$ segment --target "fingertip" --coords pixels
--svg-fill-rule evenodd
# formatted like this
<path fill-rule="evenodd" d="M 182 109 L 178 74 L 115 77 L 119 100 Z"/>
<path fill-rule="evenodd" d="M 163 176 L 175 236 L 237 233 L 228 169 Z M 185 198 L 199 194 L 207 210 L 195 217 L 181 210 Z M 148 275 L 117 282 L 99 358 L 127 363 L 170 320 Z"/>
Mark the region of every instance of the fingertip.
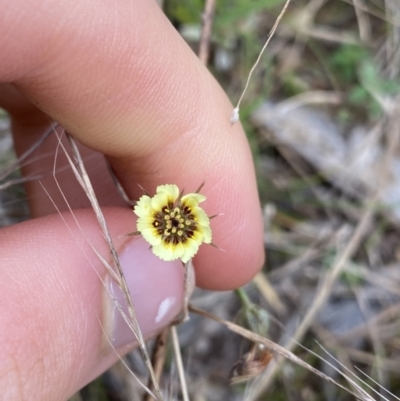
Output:
<path fill-rule="evenodd" d="M 231 290 L 242 286 L 249 282 L 259 271 L 263 266 L 265 259 L 265 255 L 263 243 L 263 230 L 260 214 L 255 211 L 251 211 L 249 216 L 243 219 L 241 224 L 237 221 L 237 231 L 227 232 L 226 227 L 230 227 L 229 220 L 226 216 L 221 216 L 217 219 L 212 219 L 213 235 L 213 241 L 218 247 L 203 245 L 195 259 L 196 275 L 196 283 L 199 287 L 211 290 L 217 290 L 222 291 Z"/>

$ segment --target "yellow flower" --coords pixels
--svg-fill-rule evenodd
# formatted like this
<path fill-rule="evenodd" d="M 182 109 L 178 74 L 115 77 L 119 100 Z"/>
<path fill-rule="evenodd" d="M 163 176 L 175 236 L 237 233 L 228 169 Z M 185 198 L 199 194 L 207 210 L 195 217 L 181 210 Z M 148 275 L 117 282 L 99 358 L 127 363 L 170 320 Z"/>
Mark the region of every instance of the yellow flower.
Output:
<path fill-rule="evenodd" d="M 190 193 L 183 196 L 176 185 L 169 184 L 157 186 L 156 194 L 152 197 L 144 195 L 139 199 L 134 209 L 134 213 L 138 216 L 137 225 L 137 229 L 146 241 L 151 245 L 153 253 L 164 261 L 171 261 L 179 258 L 185 263 L 189 261 L 197 252 L 199 247 L 202 243 L 211 243 L 212 236 L 209 218 L 202 208 L 197 206 L 207 198 L 199 193 Z"/>

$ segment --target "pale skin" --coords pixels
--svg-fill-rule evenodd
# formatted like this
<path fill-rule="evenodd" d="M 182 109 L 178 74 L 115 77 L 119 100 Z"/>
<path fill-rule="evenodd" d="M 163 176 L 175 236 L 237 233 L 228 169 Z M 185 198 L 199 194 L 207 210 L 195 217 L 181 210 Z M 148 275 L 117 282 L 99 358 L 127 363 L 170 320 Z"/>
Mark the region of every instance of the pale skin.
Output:
<path fill-rule="evenodd" d="M 170 24 L 155 2 L 142 0 L 82 1 L 17 0 L 2 3 L 0 17 L 0 104 L 12 117 L 15 144 L 18 154 L 23 152 L 49 127 L 49 117 L 58 122 L 87 147 L 105 155 L 131 199 L 137 199 L 143 194 L 137 183 L 152 193 L 159 184 L 173 183 L 192 192 L 204 181 L 202 192 L 207 196 L 206 211 L 210 214 L 224 213 L 212 221 L 213 240 L 224 252 L 204 244 L 194 261 L 197 285 L 214 290 L 231 290 L 248 282 L 263 265 L 262 223 L 251 154 L 240 123 L 231 126 L 229 119 L 233 108 L 223 91 Z M 91 317 L 101 307 L 100 296 L 102 285 L 94 268 L 82 269 L 89 261 L 76 250 L 76 241 L 60 241 L 68 230 L 39 183 L 31 182 L 27 188 L 33 220 L 0 230 L 1 254 L 0 287 L 0 389 L 6 388 L 6 400 L 64 400 L 115 362 L 118 357 L 110 350 L 106 356 L 100 346 L 103 334 L 98 319 Z M 124 241 L 122 234 L 132 232 L 135 226 L 135 218 L 131 209 L 125 207 L 111 183 L 104 168 L 97 168 L 92 177 L 97 184 L 99 198 L 103 200 L 104 212 L 118 244 Z M 107 249 L 90 208 L 75 212 L 94 246 L 106 254 Z M 69 173 L 59 179 L 73 209 L 88 207 L 87 200 Z M 56 142 L 49 140 L 40 152 L 53 155 L 23 168 L 24 175 L 31 175 L 38 169 L 52 172 Z M 62 211 L 67 210 L 51 175 L 42 179 L 42 184 Z M 81 232 L 73 225 L 73 233 L 78 239 Z M 72 219 L 66 211 L 67 222 Z"/>

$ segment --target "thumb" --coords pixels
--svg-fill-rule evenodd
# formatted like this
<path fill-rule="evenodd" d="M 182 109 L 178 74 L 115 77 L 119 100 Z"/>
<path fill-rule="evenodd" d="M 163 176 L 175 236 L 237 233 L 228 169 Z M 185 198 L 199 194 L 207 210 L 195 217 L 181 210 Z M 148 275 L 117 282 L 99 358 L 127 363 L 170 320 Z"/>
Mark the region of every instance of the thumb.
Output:
<path fill-rule="evenodd" d="M 112 298 L 116 298 L 120 304 L 124 304 L 123 296 L 92 249 L 91 245 L 111 264 L 110 253 L 91 210 L 77 210 L 75 214 L 76 220 L 68 213 L 35 219 L 0 231 L 1 255 L 0 286 L 0 388 L 6 392 L 5 399 L 12 401 L 30 399 L 49 401 L 65 400 L 80 388 L 113 364 L 118 358 L 115 348 L 119 354 L 126 352 L 135 346 L 135 339 L 114 305 Z M 180 261 L 165 262 L 155 257 L 141 238 L 129 238 L 123 235 L 132 231 L 134 219 L 131 211 L 109 207 L 104 213 L 120 259 L 143 334 L 149 337 L 171 322 L 180 311 L 183 297 L 183 269 Z"/>

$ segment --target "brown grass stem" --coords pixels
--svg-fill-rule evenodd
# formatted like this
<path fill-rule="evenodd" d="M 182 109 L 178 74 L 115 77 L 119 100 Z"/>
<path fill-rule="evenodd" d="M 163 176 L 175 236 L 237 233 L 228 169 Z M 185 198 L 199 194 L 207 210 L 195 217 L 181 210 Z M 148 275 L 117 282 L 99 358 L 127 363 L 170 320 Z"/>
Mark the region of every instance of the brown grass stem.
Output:
<path fill-rule="evenodd" d="M 199 48 L 199 58 L 201 62 L 205 65 L 207 65 L 210 51 L 210 47 L 212 32 L 212 25 L 214 17 L 215 7 L 216 0 L 206 0 L 204 11 L 202 15 L 202 28 L 200 41 Z"/>
<path fill-rule="evenodd" d="M 119 279 L 119 285 L 125 296 L 132 325 L 135 334 L 139 343 L 139 348 L 142 354 L 146 366 L 154 386 L 154 390 L 159 401 L 163 399 L 159 385 L 156 379 L 149 355 L 146 347 L 145 340 L 138 324 L 135 309 L 131 299 L 130 292 L 123 273 L 115 247 L 108 229 L 107 224 L 98 202 L 78 148 L 74 139 L 67 133 L 67 138 L 71 146 L 73 154 L 76 160 L 79 173 L 84 185 L 86 193 L 93 209 L 111 253 Z"/>

